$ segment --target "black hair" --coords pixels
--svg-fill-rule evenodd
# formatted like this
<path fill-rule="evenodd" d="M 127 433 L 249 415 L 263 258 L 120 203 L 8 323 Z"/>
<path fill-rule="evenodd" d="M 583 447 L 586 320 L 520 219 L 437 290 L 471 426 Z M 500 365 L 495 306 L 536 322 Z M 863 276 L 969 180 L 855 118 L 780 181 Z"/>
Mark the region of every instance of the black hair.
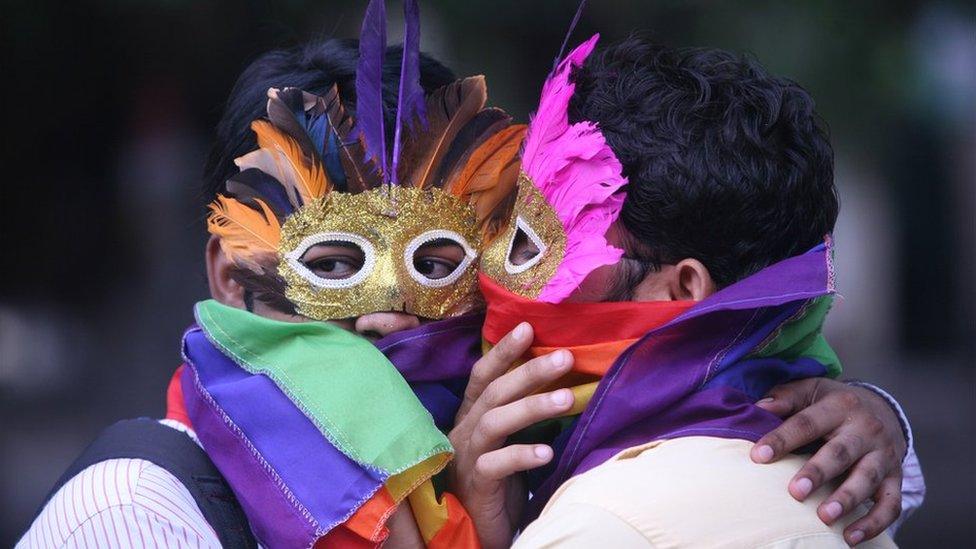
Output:
<path fill-rule="evenodd" d="M 840 207 L 833 180 L 833 152 L 825 129 L 815 112 L 811 96 L 793 81 L 771 75 L 751 57 L 716 49 L 671 48 L 659 45 L 636 34 L 622 42 L 593 53 L 572 76 L 577 87 L 570 106 L 570 122 L 585 120 L 596 122 L 621 163 L 629 182 L 620 219 L 632 242 L 627 255 L 636 257 L 645 270 L 692 257 L 704 263 L 718 287 L 728 285 L 780 260 L 810 250 L 832 231 Z"/>
<path fill-rule="evenodd" d="M 274 50 L 261 55 L 244 70 L 234 85 L 216 130 L 216 135 L 205 171 L 203 192 L 205 203 L 209 203 L 224 187 L 226 180 L 238 171 L 233 160 L 257 148 L 256 139 L 250 127 L 251 122 L 266 115 L 267 93 L 269 88 L 298 87 L 311 94 L 324 95 L 333 85 L 337 86 L 345 108 L 355 113 L 355 77 L 358 58 L 358 41 L 349 39 L 330 39 L 309 43 L 288 49 Z M 401 45 L 387 48 L 383 68 L 383 96 L 387 120 L 388 138 L 392 140 L 402 49 Z M 421 86 L 428 93 L 456 80 L 453 72 L 438 61 L 425 54 L 420 55 Z"/>

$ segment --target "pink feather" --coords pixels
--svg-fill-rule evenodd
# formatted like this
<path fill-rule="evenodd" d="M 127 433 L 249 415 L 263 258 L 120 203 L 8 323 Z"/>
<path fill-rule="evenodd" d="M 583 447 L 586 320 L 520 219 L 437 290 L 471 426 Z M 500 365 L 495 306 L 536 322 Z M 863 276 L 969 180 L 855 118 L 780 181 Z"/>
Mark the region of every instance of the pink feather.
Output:
<path fill-rule="evenodd" d="M 528 127 L 522 159 L 522 168 L 556 212 L 567 236 L 565 255 L 555 274 L 540 293 L 538 300 L 553 303 L 560 302 L 576 290 L 589 273 L 598 267 L 617 263 L 624 252 L 612 246 L 605 239 L 606 232 L 619 216 L 625 195 L 619 191 L 628 181 L 622 174 L 622 167 L 595 123 L 583 122 L 570 125 L 568 121 L 568 106 L 576 87 L 569 80 L 572 69 L 581 65 L 594 49 L 600 35 L 595 35 L 571 52 L 557 67 L 544 84 L 539 106 Z"/>

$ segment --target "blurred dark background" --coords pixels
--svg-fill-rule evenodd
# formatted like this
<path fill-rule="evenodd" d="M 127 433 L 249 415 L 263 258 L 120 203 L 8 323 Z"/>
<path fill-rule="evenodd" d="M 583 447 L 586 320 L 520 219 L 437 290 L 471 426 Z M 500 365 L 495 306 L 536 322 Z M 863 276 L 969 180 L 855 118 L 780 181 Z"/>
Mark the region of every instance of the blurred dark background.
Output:
<path fill-rule="evenodd" d="M 236 75 L 260 52 L 317 37 L 356 37 L 365 1 L 269 1 L 113 0 L 69 2 L 2 1 L 3 164 L 0 233 L 3 251 L 0 292 L 0 546 L 12 545 L 61 471 L 102 427 L 119 418 L 162 415 L 166 382 L 179 362 L 179 336 L 191 320 L 191 304 L 207 295 L 202 259 L 205 234 L 199 179 L 212 131 Z M 924 508 L 904 526 L 899 541 L 906 547 L 976 547 L 974 405 L 974 251 L 976 247 L 976 20 L 972 1 L 839 0 L 707 2 L 592 0 L 574 38 L 576 43 L 598 29 L 609 42 L 641 27 L 668 44 L 721 47 L 754 53 L 772 71 L 793 78 L 811 90 L 833 134 L 842 207 L 837 231 L 839 287 L 844 297 L 831 314 L 828 333 L 845 362 L 848 376 L 874 381 L 891 391 L 908 409 L 929 490 Z M 422 1 L 423 48 L 462 74 L 486 73 L 494 103 L 525 119 L 575 10 L 575 0 Z M 391 32 L 399 33 L 399 5 L 390 2 Z"/>

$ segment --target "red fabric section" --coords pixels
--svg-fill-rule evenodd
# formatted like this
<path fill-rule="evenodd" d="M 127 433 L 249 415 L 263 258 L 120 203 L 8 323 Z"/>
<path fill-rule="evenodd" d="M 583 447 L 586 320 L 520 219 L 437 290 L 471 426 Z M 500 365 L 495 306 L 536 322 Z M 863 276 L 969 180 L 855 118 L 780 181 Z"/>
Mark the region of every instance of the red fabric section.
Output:
<path fill-rule="evenodd" d="M 381 543 L 367 540 L 348 528 L 344 523 L 330 530 L 325 536 L 318 539 L 314 545 L 314 549 L 329 549 L 333 548 L 354 549 L 370 549 L 378 547 Z"/>
<path fill-rule="evenodd" d="M 165 418 L 177 421 L 192 429 L 192 425 L 185 407 L 182 388 L 180 379 L 186 365 L 180 365 L 174 373 L 168 385 L 166 398 L 167 408 Z"/>
<path fill-rule="evenodd" d="M 523 320 L 533 325 L 535 337 L 533 347 L 567 348 L 637 339 L 650 331 L 667 323 L 694 305 L 695 301 L 613 302 L 551 304 L 532 300 L 514 294 L 483 275 L 479 275 L 480 287 L 488 305 L 483 336 L 490 344 L 495 344 Z"/>
<path fill-rule="evenodd" d="M 430 549 L 479 549 L 480 545 L 476 530 L 470 517 L 456 497 L 449 493 L 444 493 L 442 497 L 448 508 L 448 520 L 426 546 Z"/>
<path fill-rule="evenodd" d="M 384 524 L 396 508 L 396 503 L 384 485 L 368 500 L 344 523 L 329 532 L 323 540 L 332 540 L 325 546 L 334 547 L 360 547 L 375 547 L 388 537 L 388 530 Z"/>

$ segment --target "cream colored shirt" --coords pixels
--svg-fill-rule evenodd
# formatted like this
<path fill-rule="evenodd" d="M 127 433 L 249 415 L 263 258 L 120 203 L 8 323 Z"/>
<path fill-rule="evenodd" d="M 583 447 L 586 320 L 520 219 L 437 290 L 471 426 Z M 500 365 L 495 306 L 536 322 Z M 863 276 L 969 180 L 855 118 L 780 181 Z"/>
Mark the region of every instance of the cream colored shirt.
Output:
<path fill-rule="evenodd" d="M 688 437 L 650 443 L 626 450 L 603 464 L 566 482 L 553 496 L 538 519 L 530 524 L 513 545 L 517 548 L 554 547 L 567 548 L 686 547 L 745 548 L 847 548 L 842 533 L 844 527 L 866 511 L 861 511 L 830 526 L 825 525 L 816 514 L 817 507 L 830 492 L 825 486 L 801 503 L 793 499 L 787 491 L 788 482 L 804 463 L 803 457 L 791 456 L 773 464 L 759 465 L 750 460 L 751 441 L 705 437 Z M 886 533 L 858 547 L 896 547 Z"/>

